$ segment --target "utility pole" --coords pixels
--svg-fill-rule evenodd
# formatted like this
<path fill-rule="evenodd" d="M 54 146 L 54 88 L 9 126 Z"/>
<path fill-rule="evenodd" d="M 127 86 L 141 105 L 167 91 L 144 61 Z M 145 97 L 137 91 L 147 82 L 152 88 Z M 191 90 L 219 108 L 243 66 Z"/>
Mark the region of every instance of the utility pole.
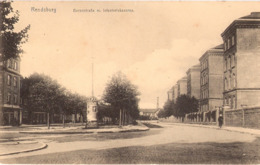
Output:
<path fill-rule="evenodd" d="M 157 97 L 157 111 L 159 108 L 159 97 Z"/>
<path fill-rule="evenodd" d="M 92 97 L 94 97 L 94 77 L 93 76 L 94 72 L 94 68 L 93 57 L 92 58 Z"/>

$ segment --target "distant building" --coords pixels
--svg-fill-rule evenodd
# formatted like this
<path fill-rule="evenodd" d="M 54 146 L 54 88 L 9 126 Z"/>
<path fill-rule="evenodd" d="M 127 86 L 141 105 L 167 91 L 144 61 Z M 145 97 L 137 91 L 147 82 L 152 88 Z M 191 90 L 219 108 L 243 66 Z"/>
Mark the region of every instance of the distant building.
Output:
<path fill-rule="evenodd" d="M 252 12 L 250 15 L 242 17 L 233 21 L 225 30 L 221 35 L 223 39 L 224 43 L 224 104 L 229 105 L 231 109 L 241 108 L 241 105 L 246 105 L 251 106 L 260 104 L 260 71 L 259 73 L 260 65 L 260 12 Z"/>
<path fill-rule="evenodd" d="M 0 59 L 0 125 L 16 125 L 22 122 L 22 111 L 19 105 L 20 103 L 20 77 L 21 79 L 20 70 L 20 59 L 10 59 L 6 61 Z"/>
<path fill-rule="evenodd" d="M 173 100 L 174 92 L 174 88 L 173 87 L 167 92 L 168 100 L 171 101 Z"/>
<path fill-rule="evenodd" d="M 178 93 L 177 97 L 179 97 L 181 95 L 185 94 L 186 96 L 187 92 L 187 77 L 186 76 L 177 81 L 178 91 Z"/>
<path fill-rule="evenodd" d="M 173 90 L 174 88 L 173 93 L 173 100 L 176 104 L 176 102 L 178 95 L 178 85 L 177 84 L 173 86 Z"/>
<path fill-rule="evenodd" d="M 200 64 L 196 65 L 195 65 L 188 69 L 186 73 L 187 75 L 187 95 L 191 97 L 194 97 L 199 100 L 200 98 Z"/>
<path fill-rule="evenodd" d="M 214 109 L 217 106 L 222 106 L 223 100 L 223 44 L 222 44 L 206 51 L 206 52 L 199 58 L 201 71 L 200 72 L 200 111 L 206 111 Z"/>
<path fill-rule="evenodd" d="M 157 114 L 158 116 L 158 111 L 161 109 L 140 109 L 139 111 L 141 112 L 139 112 L 140 116 L 143 116 L 151 118 L 158 118 Z"/>

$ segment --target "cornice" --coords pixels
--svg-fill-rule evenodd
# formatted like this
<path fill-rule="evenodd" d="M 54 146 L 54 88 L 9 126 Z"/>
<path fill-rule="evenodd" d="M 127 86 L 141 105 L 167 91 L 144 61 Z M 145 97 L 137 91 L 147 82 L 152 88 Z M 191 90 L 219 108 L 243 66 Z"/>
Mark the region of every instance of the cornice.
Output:
<path fill-rule="evenodd" d="M 231 33 L 236 29 L 239 28 L 260 28 L 260 19 L 236 19 L 238 20 L 234 20 L 224 31 L 221 35 L 223 39 L 226 39 L 229 35 Z"/>

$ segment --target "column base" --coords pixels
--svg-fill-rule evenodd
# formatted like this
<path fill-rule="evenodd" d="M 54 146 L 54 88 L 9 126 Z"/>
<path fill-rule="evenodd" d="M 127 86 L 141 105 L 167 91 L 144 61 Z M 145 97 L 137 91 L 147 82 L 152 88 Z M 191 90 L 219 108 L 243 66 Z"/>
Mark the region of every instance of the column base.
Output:
<path fill-rule="evenodd" d="M 98 128 L 98 122 L 96 121 L 89 121 L 88 123 L 87 121 L 85 128 L 88 129 L 94 129 Z"/>

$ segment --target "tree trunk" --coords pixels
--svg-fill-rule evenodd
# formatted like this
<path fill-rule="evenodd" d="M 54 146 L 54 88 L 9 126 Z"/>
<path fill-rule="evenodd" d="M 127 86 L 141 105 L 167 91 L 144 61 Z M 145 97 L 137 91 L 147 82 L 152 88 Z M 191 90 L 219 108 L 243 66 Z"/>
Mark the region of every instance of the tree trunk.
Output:
<path fill-rule="evenodd" d="M 119 124 L 120 127 L 122 124 L 122 110 L 120 109 Z"/>
<path fill-rule="evenodd" d="M 50 128 L 50 120 L 49 111 L 47 114 L 47 126 L 49 130 Z"/>
<path fill-rule="evenodd" d="M 63 123 L 63 128 L 65 128 L 65 114 L 63 112 L 63 119 L 62 117 Z"/>
<path fill-rule="evenodd" d="M 125 110 L 123 108 L 122 113 L 122 124 L 124 127 L 124 116 Z"/>

